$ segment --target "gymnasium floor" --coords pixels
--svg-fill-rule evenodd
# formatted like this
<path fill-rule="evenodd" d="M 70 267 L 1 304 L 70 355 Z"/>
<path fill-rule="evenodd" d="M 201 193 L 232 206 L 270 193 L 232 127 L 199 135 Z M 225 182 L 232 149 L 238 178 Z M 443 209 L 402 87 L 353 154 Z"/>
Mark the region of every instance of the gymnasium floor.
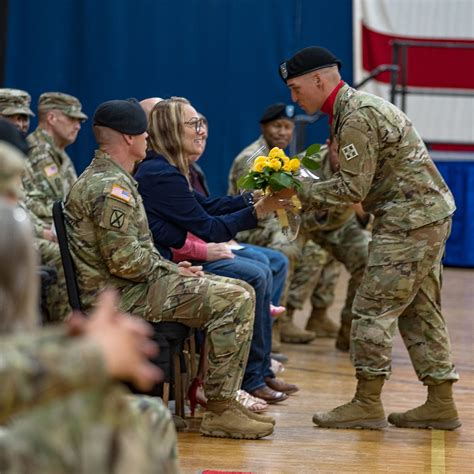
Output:
<path fill-rule="evenodd" d="M 268 412 L 278 420 L 273 436 L 257 441 L 241 441 L 202 437 L 196 432 L 178 434 L 182 473 L 197 473 L 207 469 L 264 473 L 437 473 L 474 473 L 474 363 L 473 348 L 474 270 L 444 269 L 444 314 L 448 322 L 453 348 L 453 357 L 462 379 L 453 388 L 463 427 L 453 432 L 402 429 L 390 427 L 382 431 L 352 430 L 328 430 L 315 427 L 311 420 L 313 411 L 329 409 L 350 399 L 354 393 L 355 377 L 347 355 L 334 349 L 334 339 L 317 339 L 308 345 L 284 345 L 284 352 L 290 359 L 282 376 L 285 380 L 300 385 L 300 391 L 283 403 L 271 406 Z M 393 376 L 384 386 L 383 399 L 386 414 L 416 406 L 424 401 L 426 392 L 424 387 L 417 381 L 401 338 L 397 335 L 393 355 Z M 343 300 L 346 275 L 339 283 L 336 302 L 329 314 L 336 320 Z M 295 315 L 297 323 L 303 326 L 307 309 Z"/>

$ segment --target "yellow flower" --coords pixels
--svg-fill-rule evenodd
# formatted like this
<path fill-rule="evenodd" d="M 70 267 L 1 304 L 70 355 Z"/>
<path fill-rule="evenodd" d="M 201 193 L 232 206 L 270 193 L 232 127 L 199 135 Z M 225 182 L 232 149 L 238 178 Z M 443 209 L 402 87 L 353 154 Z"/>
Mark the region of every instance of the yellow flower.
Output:
<path fill-rule="evenodd" d="M 290 160 L 288 164 L 290 169 L 290 171 L 294 172 L 299 170 L 300 166 L 300 160 L 296 158 L 294 158 Z"/>
<path fill-rule="evenodd" d="M 284 164 L 288 163 L 290 160 L 286 155 L 281 158 Z"/>
<path fill-rule="evenodd" d="M 257 172 L 262 172 L 265 167 L 269 165 L 268 164 L 266 161 L 262 161 L 258 162 L 255 162 L 253 166 L 252 171 Z"/>
<path fill-rule="evenodd" d="M 272 148 L 272 149 L 269 154 L 269 158 L 273 159 L 274 158 L 281 158 L 281 159 L 286 156 L 283 150 L 277 147 Z"/>
<path fill-rule="evenodd" d="M 290 160 L 288 160 L 283 166 L 283 171 L 290 172 L 291 170 L 290 164 Z"/>
<path fill-rule="evenodd" d="M 254 161 L 255 164 L 258 163 L 267 161 L 267 157 L 262 155 L 260 156 L 258 156 Z"/>
<path fill-rule="evenodd" d="M 281 161 L 279 159 L 273 158 L 275 159 L 271 159 L 269 163 L 270 168 L 271 168 L 275 171 L 281 170 L 280 169 L 282 165 Z"/>

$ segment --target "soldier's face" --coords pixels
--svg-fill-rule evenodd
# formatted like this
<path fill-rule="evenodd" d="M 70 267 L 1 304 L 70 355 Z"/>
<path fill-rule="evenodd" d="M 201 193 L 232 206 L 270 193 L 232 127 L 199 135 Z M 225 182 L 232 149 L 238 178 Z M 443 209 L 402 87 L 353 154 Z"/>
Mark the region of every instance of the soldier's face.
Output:
<path fill-rule="evenodd" d="M 308 114 L 312 114 L 320 109 L 325 100 L 322 93 L 321 87 L 318 86 L 318 73 L 309 73 L 295 78 L 293 78 L 288 80 L 287 84 L 290 89 L 293 102 L 295 102 Z"/>
<path fill-rule="evenodd" d="M 12 114 L 14 115 L 2 116 L 16 126 L 21 133 L 26 134 L 29 128 L 30 120 L 29 116 L 25 114 Z"/>
<path fill-rule="evenodd" d="M 56 144 L 62 148 L 66 147 L 66 146 L 75 142 L 78 133 L 81 127 L 81 120 L 76 118 L 71 117 L 57 110 L 53 110 L 53 115 L 50 122 L 53 132 Z"/>
<path fill-rule="evenodd" d="M 147 141 L 148 133 L 144 132 L 143 134 L 133 136 L 133 143 L 131 149 L 131 153 L 136 160 L 134 161 L 140 161 L 144 159 L 146 155 L 147 147 Z"/>
<path fill-rule="evenodd" d="M 288 146 L 292 138 L 293 133 L 294 129 L 294 124 L 291 120 L 285 119 L 279 119 L 261 125 L 263 135 L 270 148 L 277 147 L 284 149 Z"/>

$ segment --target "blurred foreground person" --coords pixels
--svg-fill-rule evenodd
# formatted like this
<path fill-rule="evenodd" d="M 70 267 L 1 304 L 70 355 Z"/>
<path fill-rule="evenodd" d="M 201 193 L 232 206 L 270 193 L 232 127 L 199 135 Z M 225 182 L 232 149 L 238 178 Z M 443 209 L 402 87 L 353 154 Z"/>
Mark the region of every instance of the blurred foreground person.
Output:
<path fill-rule="evenodd" d="M 315 210 L 323 210 L 342 203 L 361 203 L 364 209 L 374 215 L 373 238 L 370 244 L 367 266 L 354 299 L 350 350 L 358 381 L 356 393 L 352 401 L 327 412 L 316 413 L 312 419 L 316 425 L 331 428 L 384 428 L 387 424 L 381 398 L 382 387 L 391 370 L 393 336 L 398 326 L 418 377 L 429 389 L 426 403 L 404 413 L 392 413 L 388 418 L 389 422 L 400 427 L 444 429 L 455 429 L 461 425 L 452 395 L 452 384 L 459 378 L 451 358 L 451 348 L 446 325 L 441 309 L 441 261 L 451 226 L 451 217 L 455 209 L 454 198 L 430 157 L 424 143 L 408 117 L 395 106 L 379 97 L 355 90 L 342 81 L 339 72 L 342 63 L 329 51 L 320 47 L 307 47 L 280 64 L 279 74 L 291 91 L 292 100 L 298 103 L 309 115 L 319 110 L 328 115 L 331 131 L 339 146 L 339 170 L 327 181 L 313 183 L 309 192 L 309 207 Z"/>
<path fill-rule="evenodd" d="M 156 346 L 149 339 L 151 328 L 142 321 L 119 312 L 116 308 L 116 296 L 109 291 L 101 295 L 95 310 L 87 320 L 81 315 L 74 315 L 67 326 L 45 329 L 38 328 L 36 261 L 29 220 L 24 210 L 10 205 L 0 199 L 0 342 L 0 424 L 4 425 L 0 430 L 0 472 L 5 473 L 67 473 L 74 472 L 127 473 L 178 472 L 175 429 L 170 414 L 158 399 L 130 396 L 122 384 L 112 380 L 128 380 L 144 390 L 148 389 L 162 377 L 159 370 L 146 359 L 156 353 Z"/>

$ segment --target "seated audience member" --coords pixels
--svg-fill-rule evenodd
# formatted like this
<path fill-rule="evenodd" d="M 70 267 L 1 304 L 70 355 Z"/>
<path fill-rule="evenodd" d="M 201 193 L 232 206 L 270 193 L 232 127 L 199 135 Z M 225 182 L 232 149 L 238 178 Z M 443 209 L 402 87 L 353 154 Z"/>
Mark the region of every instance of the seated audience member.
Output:
<path fill-rule="evenodd" d="M 185 98 L 175 98 L 159 101 L 151 110 L 149 128 L 149 143 L 151 147 L 146 159 L 139 164 L 135 175 L 147 214 L 156 247 L 165 255 L 172 257 L 171 247 L 180 248 L 185 242 L 188 231 L 207 242 L 225 242 L 233 238 L 237 230 L 256 226 L 257 220 L 248 204 L 248 196 L 208 198 L 192 190 L 188 179 L 191 156 L 201 154 L 203 150 L 202 137 L 207 133 L 203 125 L 203 120 Z M 205 270 L 220 275 L 244 280 L 254 288 L 256 297 L 255 316 L 252 341 L 242 384 L 244 390 L 270 403 L 281 402 L 287 398 L 288 394 L 298 390 L 296 386 L 275 379 L 270 363 L 272 319 L 270 313 L 273 280 L 270 269 L 249 259 L 231 253 L 223 257 L 218 251 L 211 261 L 200 262 Z"/>
<path fill-rule="evenodd" d="M 184 262 L 179 266 L 165 260 L 154 247 L 142 201 L 131 173 L 136 163 L 146 156 L 147 121 L 146 114 L 135 99 L 109 101 L 100 105 L 94 114 L 93 129 L 99 147 L 92 162 L 72 187 L 65 205 L 66 223 L 82 301 L 86 309 L 90 308 L 98 291 L 105 286 L 115 287 L 121 294 L 120 308 L 156 323 L 166 321 L 180 322 L 191 327 L 206 328 L 210 340 L 209 365 L 205 388 L 209 403 L 201 425 L 201 433 L 212 436 L 255 439 L 272 434 L 273 424 L 250 412 L 234 400 L 236 392 L 240 387 L 251 338 L 254 308 L 252 288 L 244 283 L 220 277 L 204 277 L 201 269 Z M 259 212 L 272 211 L 275 200 L 269 200 L 258 205 Z"/>
<path fill-rule="evenodd" d="M 176 444 L 176 434 L 170 413 L 158 399 L 130 396 L 123 385 L 113 380 L 130 380 L 145 391 L 161 378 L 159 370 L 146 359 L 156 353 L 156 347 L 149 337 L 151 328 L 142 321 L 116 311 L 116 295 L 108 291 L 101 295 L 95 310 L 88 320 L 76 314 L 67 325 L 44 329 L 38 327 L 36 261 L 31 229 L 26 212 L 0 199 L 0 305 L 2 309 L 0 316 L 0 378 L 2 382 L 0 394 L 0 464 L 2 473 L 61 472 L 75 472 L 79 469 L 89 472 L 113 473 L 130 472 L 179 472 Z M 0 186 L 3 190 L 9 178 L 0 174 Z"/>

